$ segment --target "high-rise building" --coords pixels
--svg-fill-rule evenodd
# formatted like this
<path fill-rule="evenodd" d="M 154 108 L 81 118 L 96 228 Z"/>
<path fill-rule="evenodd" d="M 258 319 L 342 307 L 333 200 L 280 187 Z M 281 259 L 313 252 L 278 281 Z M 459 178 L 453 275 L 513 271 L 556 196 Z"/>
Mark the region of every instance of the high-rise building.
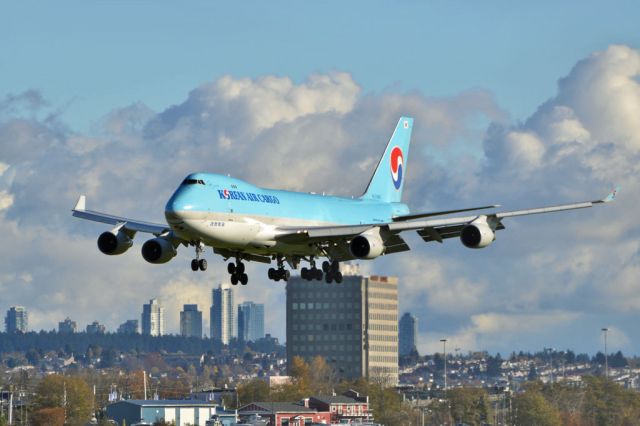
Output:
<path fill-rule="evenodd" d="M 89 334 L 105 334 L 106 330 L 106 327 L 98 322 L 97 320 L 86 326 L 86 333 Z"/>
<path fill-rule="evenodd" d="M 339 376 L 351 379 L 362 377 L 382 379 L 390 384 L 398 384 L 398 281 L 396 277 L 376 276 L 361 276 L 355 266 L 345 265 L 342 269 L 344 279 L 342 283 L 329 285 L 294 277 L 286 283 L 286 313 L 287 359 L 290 367 L 294 356 L 301 356 L 309 363 L 315 356 L 322 356 Z"/>
<path fill-rule="evenodd" d="M 160 336 L 165 334 L 164 323 L 164 309 L 161 305 L 158 299 L 151 299 L 149 303 L 143 305 L 143 312 L 141 317 L 142 331 L 143 335 Z"/>
<path fill-rule="evenodd" d="M 117 333 L 122 334 L 138 334 L 139 332 L 139 325 L 138 320 L 127 320 L 118 327 L 117 332 Z"/>
<path fill-rule="evenodd" d="M 76 333 L 77 331 L 77 324 L 74 320 L 73 322 L 68 316 L 64 321 L 58 323 L 58 333 L 65 334 L 69 334 Z"/>
<path fill-rule="evenodd" d="M 198 310 L 197 304 L 186 304 L 182 306 L 184 310 L 180 312 L 180 332 L 183 337 L 193 337 L 202 338 L 202 312 Z"/>
<path fill-rule="evenodd" d="M 26 310 L 23 306 L 12 306 L 7 312 L 5 319 L 5 329 L 7 333 L 26 333 L 28 329 L 28 314 Z"/>
<path fill-rule="evenodd" d="M 236 329 L 237 325 L 235 315 L 235 310 L 233 289 L 226 285 L 221 284 L 218 288 L 212 290 L 212 305 L 210 309 L 210 337 L 219 340 L 224 344 L 228 344 L 232 338 L 236 336 Z"/>
<path fill-rule="evenodd" d="M 238 305 L 238 339 L 244 341 L 251 341 L 255 342 L 259 339 L 264 337 L 264 304 L 257 304 L 249 301 Z"/>
<path fill-rule="evenodd" d="M 414 351 L 417 351 L 417 318 L 408 312 L 405 312 L 401 318 L 399 324 L 399 355 L 404 356 L 408 355 Z"/>

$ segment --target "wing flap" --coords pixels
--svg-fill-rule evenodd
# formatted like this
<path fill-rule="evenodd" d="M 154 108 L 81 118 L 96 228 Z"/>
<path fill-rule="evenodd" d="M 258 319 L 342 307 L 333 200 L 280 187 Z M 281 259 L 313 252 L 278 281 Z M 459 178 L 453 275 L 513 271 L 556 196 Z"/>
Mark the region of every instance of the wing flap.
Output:
<path fill-rule="evenodd" d="M 429 217 L 449 215 L 450 214 L 488 209 L 500 207 L 500 205 L 489 205 L 487 206 L 476 207 L 470 208 L 461 209 L 431 212 L 419 213 L 415 214 L 396 216 L 391 219 L 395 222 L 407 221 L 412 220 Z"/>
<path fill-rule="evenodd" d="M 409 251 L 410 247 L 406 243 L 403 238 L 396 234 L 392 234 L 385 242 L 385 250 L 384 254 L 386 255 L 400 252 Z"/>
<path fill-rule="evenodd" d="M 377 225 L 366 224 L 368 225 L 325 226 L 298 228 L 279 228 L 275 238 L 276 240 L 288 243 L 298 243 L 337 238 L 348 238 L 362 233 L 372 228 Z"/>

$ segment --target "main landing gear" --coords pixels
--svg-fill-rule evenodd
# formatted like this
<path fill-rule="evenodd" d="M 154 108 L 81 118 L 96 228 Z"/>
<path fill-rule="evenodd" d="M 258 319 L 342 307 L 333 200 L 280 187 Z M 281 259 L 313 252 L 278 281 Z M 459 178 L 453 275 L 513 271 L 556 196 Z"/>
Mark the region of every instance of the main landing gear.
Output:
<path fill-rule="evenodd" d="M 277 259 L 278 269 L 273 268 L 269 268 L 268 273 L 268 278 L 275 281 L 279 281 L 282 280 L 286 282 L 290 279 L 290 272 L 284 268 L 284 261 L 280 255 Z"/>
<path fill-rule="evenodd" d="M 311 259 L 310 264 L 311 268 L 301 268 L 301 278 L 309 281 L 316 280 L 321 281 L 324 274 L 325 282 L 330 283 L 334 281 L 338 284 L 342 282 L 343 278 L 342 274 L 339 270 L 339 262 L 335 261 L 331 262 L 325 261 L 322 264 L 322 270 L 318 269 L 316 266 L 315 260 Z"/>
<path fill-rule="evenodd" d="M 192 271 L 199 271 L 197 270 L 205 271 L 207 268 L 207 263 L 206 259 L 200 259 L 201 254 L 202 256 L 203 248 L 203 244 L 200 242 L 196 242 L 195 245 L 196 254 L 196 258 L 191 261 L 191 267 Z"/>
<path fill-rule="evenodd" d="M 236 263 L 230 262 L 227 267 L 228 272 L 230 275 L 231 285 L 237 285 L 239 281 L 241 285 L 246 285 L 248 282 L 248 276 L 245 272 L 245 267 L 244 263 L 242 263 L 240 258 L 237 258 Z"/>

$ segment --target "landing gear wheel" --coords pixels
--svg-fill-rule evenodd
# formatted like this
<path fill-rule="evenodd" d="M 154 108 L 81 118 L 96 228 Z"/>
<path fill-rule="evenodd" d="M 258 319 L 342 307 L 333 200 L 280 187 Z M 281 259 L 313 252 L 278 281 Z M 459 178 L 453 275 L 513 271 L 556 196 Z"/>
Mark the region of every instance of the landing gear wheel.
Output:
<path fill-rule="evenodd" d="M 308 281 L 309 271 L 306 267 L 303 267 L 300 274 L 301 278 Z"/>
<path fill-rule="evenodd" d="M 342 283 L 343 279 L 343 277 L 342 273 L 338 271 L 338 272 L 335 273 L 334 278 L 335 282 L 338 284 Z"/>
<path fill-rule="evenodd" d="M 322 271 L 326 273 L 330 271 L 331 265 L 328 261 L 323 261 L 322 266 Z"/>
<path fill-rule="evenodd" d="M 268 278 L 271 280 L 275 280 L 276 274 L 276 270 L 273 268 L 269 268 L 268 271 Z"/>
<path fill-rule="evenodd" d="M 242 273 L 239 278 L 239 280 L 242 285 L 246 285 L 248 282 L 248 275 L 246 273 Z"/>
<path fill-rule="evenodd" d="M 230 278 L 231 280 L 231 284 L 233 285 L 237 285 L 239 280 L 237 275 L 236 274 L 232 274 Z"/>
<path fill-rule="evenodd" d="M 288 281 L 290 278 L 290 271 L 288 270 L 284 270 L 284 268 L 281 272 L 281 276 L 284 281 Z"/>
<path fill-rule="evenodd" d="M 230 275 L 231 275 L 235 274 L 236 270 L 236 265 L 233 263 L 229 263 L 227 266 L 227 270 Z"/>
<path fill-rule="evenodd" d="M 318 269 L 315 269 L 315 279 L 319 281 L 321 281 L 323 277 L 323 273 L 322 270 Z"/>
<path fill-rule="evenodd" d="M 325 273 L 325 282 L 330 285 L 333 280 L 333 275 L 331 273 L 327 273 L 326 275 Z"/>
<path fill-rule="evenodd" d="M 235 270 L 237 274 L 243 274 L 245 271 L 245 265 L 239 261 L 238 261 L 235 267 Z"/>
<path fill-rule="evenodd" d="M 335 274 L 339 273 L 340 267 L 339 262 L 335 261 L 334 260 L 331 264 L 331 272 L 333 272 Z"/>
<path fill-rule="evenodd" d="M 208 265 L 206 259 L 200 259 L 197 263 L 197 265 L 201 271 L 206 271 Z M 193 264 L 192 267 L 193 269 Z"/>
<path fill-rule="evenodd" d="M 197 271 L 199 268 L 199 263 L 197 259 L 193 259 L 191 262 L 191 267 L 192 271 Z"/>

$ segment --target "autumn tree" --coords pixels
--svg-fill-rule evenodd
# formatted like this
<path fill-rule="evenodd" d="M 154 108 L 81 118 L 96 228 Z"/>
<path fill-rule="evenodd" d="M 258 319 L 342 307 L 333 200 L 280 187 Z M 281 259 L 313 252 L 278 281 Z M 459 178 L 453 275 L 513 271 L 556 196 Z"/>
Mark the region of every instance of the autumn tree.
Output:
<path fill-rule="evenodd" d="M 78 377 L 55 375 L 45 376 L 36 388 L 36 397 L 34 403 L 36 411 L 44 409 L 55 408 L 62 408 L 66 414 L 66 419 L 68 423 L 73 424 L 81 423 L 89 419 L 93 408 L 93 396 L 90 388 L 84 380 Z"/>
<path fill-rule="evenodd" d="M 546 400 L 540 391 L 536 388 L 531 387 L 521 394 L 517 395 L 514 399 L 514 404 L 517 415 L 517 419 L 514 419 L 514 423 L 523 426 L 562 426 L 562 421 L 559 411 L 550 403 Z"/>
<path fill-rule="evenodd" d="M 246 383 L 238 385 L 237 389 L 239 404 L 242 405 L 252 402 L 261 401 L 268 401 L 270 397 L 270 391 L 268 383 L 263 380 L 256 378 Z M 233 401 L 233 406 L 235 406 L 235 401 Z"/>
<path fill-rule="evenodd" d="M 65 421 L 65 415 L 63 407 L 54 407 L 52 408 L 44 408 L 37 410 L 32 414 L 31 419 L 34 426 L 63 426 Z"/>
<path fill-rule="evenodd" d="M 455 388 L 447 391 L 447 396 L 451 409 L 451 414 L 456 423 L 463 423 L 471 425 L 481 425 L 491 418 L 490 410 L 489 395 L 484 389 L 478 388 Z"/>

